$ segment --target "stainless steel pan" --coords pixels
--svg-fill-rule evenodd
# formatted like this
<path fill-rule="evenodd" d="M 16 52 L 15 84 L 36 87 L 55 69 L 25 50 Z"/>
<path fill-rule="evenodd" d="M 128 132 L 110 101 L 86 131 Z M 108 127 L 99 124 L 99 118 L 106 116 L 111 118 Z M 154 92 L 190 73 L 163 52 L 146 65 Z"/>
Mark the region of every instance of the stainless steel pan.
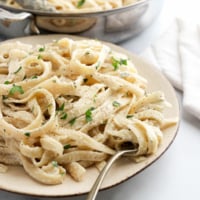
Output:
<path fill-rule="evenodd" d="M 0 1 L 0 34 L 5 36 L 8 38 L 21 36 L 34 34 L 51 33 L 49 32 L 59 33 L 76 34 L 116 43 L 120 42 L 136 35 L 145 29 L 158 15 L 163 3 L 163 0 L 142 0 L 137 3 L 133 5 L 126 6 L 118 9 L 113 9 L 111 10 L 86 13 L 56 13 L 51 11 L 47 11 L 26 9 L 19 9 L 7 6 L 4 3 L 4 1 Z"/>

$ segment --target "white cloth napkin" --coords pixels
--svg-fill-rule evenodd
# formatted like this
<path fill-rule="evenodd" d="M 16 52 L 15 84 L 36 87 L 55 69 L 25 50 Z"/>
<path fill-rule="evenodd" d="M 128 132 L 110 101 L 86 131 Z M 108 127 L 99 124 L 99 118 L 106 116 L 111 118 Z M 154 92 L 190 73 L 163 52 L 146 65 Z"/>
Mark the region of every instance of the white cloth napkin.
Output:
<path fill-rule="evenodd" d="M 159 38 L 157 42 L 153 44 L 144 51 L 141 55 L 151 62 L 162 71 L 173 85 L 176 88 L 183 91 L 183 107 L 189 112 L 193 115 L 200 119 L 200 25 L 195 24 L 186 21 L 182 19 L 176 19 L 170 26 L 166 32 Z"/>

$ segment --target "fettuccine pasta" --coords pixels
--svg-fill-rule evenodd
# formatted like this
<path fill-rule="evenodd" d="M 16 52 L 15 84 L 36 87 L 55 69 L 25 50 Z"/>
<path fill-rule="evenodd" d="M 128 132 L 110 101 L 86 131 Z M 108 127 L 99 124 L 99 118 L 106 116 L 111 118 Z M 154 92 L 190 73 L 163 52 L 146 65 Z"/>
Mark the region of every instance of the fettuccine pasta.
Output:
<path fill-rule="evenodd" d="M 110 47 L 97 40 L 74 40 L 65 38 L 47 44 L 33 46 L 19 42 L 8 43 L 1 43 L 0 48 L 0 164 L 1 171 L 6 171 L 6 166 L 13 165 L 21 165 L 32 178 L 44 184 L 61 184 L 65 178 L 66 174 L 70 175 L 77 181 L 81 181 L 88 167 L 95 166 L 100 169 L 104 166 L 108 158 L 120 150 L 131 144 L 137 151 L 134 156 L 135 160 L 156 153 L 163 139 L 163 129 L 177 122 L 165 118 L 163 110 L 170 105 L 165 99 L 162 91 L 147 92 L 147 81 L 138 72 L 132 61 L 127 55 L 115 51 Z"/>
<path fill-rule="evenodd" d="M 100 11 L 113 9 L 122 7 L 128 5 L 133 4 L 139 1 L 139 0 L 93 0 L 36 0 L 38 1 L 33 1 L 32 0 L 33 4 L 37 4 L 39 5 L 38 9 L 40 7 L 44 9 L 49 9 L 56 12 L 69 12 L 96 11 Z M 14 7 L 21 8 L 21 6 L 14 0 L 6 0 L 6 4 Z M 27 5 L 31 5 L 29 1 Z M 24 4 L 26 5 L 26 1 Z"/>

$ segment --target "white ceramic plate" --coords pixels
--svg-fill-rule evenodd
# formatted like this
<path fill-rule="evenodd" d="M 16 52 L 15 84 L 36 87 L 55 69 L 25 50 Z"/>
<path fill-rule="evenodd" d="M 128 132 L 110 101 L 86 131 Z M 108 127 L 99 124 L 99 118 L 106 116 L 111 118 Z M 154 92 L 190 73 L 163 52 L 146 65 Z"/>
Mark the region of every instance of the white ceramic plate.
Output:
<path fill-rule="evenodd" d="M 29 195 L 47 197 L 61 197 L 77 195 L 87 193 L 91 188 L 98 174 L 97 168 L 92 168 L 88 169 L 83 181 L 81 182 L 75 182 L 69 177 L 66 178 L 63 184 L 54 186 L 49 186 L 41 184 L 35 181 L 28 176 L 24 171 L 22 167 L 9 167 L 9 172 L 2 174 L 0 172 L 0 189 L 21 194 L 25 194 Z M 147 167 L 159 158 L 168 148 L 173 141 L 177 133 L 179 124 L 166 130 L 164 136 L 164 140 L 162 144 L 156 154 L 152 155 L 142 162 L 136 164 L 123 158 L 122 158 L 116 162 L 107 176 L 101 188 L 102 189 L 108 188 L 116 185 L 132 177 Z M 147 63 L 141 58 L 132 54 L 116 45 L 105 43 L 111 47 L 116 50 L 128 54 L 129 57 L 132 58 L 140 74 L 144 76 L 148 80 L 149 84 L 148 91 L 160 90 L 164 91 L 165 95 L 167 99 L 174 107 L 165 112 L 166 117 L 179 117 L 179 106 L 177 98 L 174 90 L 170 83 L 166 79 L 155 67 L 148 63 Z M 35 36 L 29 37 L 19 38 L 12 40 L 8 42 L 16 40 L 26 43 L 37 44 L 43 44 L 51 41 L 57 39 L 64 37 L 70 37 L 73 39 L 81 39 L 73 36 L 61 35 L 47 35 L 43 36 Z"/>

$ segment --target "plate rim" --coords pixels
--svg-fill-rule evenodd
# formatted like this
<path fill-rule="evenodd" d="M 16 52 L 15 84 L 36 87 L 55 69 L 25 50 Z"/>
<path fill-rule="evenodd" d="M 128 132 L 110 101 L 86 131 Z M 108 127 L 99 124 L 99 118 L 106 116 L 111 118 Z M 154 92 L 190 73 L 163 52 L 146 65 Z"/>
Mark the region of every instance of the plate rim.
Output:
<path fill-rule="evenodd" d="M 126 54 L 131 57 L 132 60 L 136 58 L 136 59 L 149 66 L 151 66 L 156 73 L 163 79 L 170 89 L 173 94 L 173 97 L 174 95 L 177 106 L 177 116 L 178 120 L 174 132 L 173 136 L 169 143 L 165 146 L 164 150 L 150 162 L 140 169 L 135 173 L 121 180 L 116 183 L 111 184 L 108 186 L 101 186 L 100 191 L 106 190 L 112 188 L 121 184 L 127 181 L 143 171 L 154 163 L 161 158 L 166 151 L 167 151 L 174 141 L 178 133 L 180 127 L 181 117 L 180 108 L 180 104 L 176 93 L 174 88 L 167 78 L 152 64 L 147 61 L 146 59 L 141 56 L 137 55 L 130 51 L 118 45 L 108 42 L 100 40 L 99 41 L 109 46 L 113 49 Z M 81 40 L 83 39 L 90 40 L 94 38 L 91 38 L 66 34 L 46 34 L 44 35 L 37 35 L 21 37 L 9 39 L 0 42 L 0 45 L 4 43 L 19 41 L 23 42 L 27 40 L 31 40 L 33 38 L 40 38 L 40 40 L 45 38 L 50 42 L 56 38 L 56 39 L 65 37 L 70 38 L 74 40 Z M 70 197 L 74 197 L 87 194 L 89 191 L 82 192 L 78 192 L 75 194 L 63 194 L 59 195 L 57 194 L 53 195 L 43 194 L 35 194 L 28 193 L 22 190 L 20 191 L 15 189 L 11 189 L 4 187 L 0 184 L 0 190 L 19 195 L 30 196 L 28 197 L 55 198 Z M 48 185 L 47 185 L 47 187 L 52 187 Z M 22 166 L 18 166 L 18 168 L 21 167 Z M 39 44 L 41 43 L 36 43 Z"/>

